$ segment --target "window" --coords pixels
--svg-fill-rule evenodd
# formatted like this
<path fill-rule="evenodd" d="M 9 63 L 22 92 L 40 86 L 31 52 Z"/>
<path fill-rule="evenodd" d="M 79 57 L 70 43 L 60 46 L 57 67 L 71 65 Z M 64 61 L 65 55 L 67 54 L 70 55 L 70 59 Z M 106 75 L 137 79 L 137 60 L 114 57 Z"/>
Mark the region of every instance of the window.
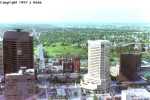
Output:
<path fill-rule="evenodd" d="M 19 55 L 17 56 L 22 55 L 22 51 L 21 48 L 18 48 L 17 51 L 17 55 Z"/>

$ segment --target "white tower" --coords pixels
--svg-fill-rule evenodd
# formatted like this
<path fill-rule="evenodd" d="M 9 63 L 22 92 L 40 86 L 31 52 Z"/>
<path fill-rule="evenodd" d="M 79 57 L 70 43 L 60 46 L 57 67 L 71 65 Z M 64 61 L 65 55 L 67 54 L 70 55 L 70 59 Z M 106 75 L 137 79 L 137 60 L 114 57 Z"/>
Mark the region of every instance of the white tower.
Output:
<path fill-rule="evenodd" d="M 84 82 L 89 85 L 87 86 L 86 87 L 95 91 L 98 93 L 106 93 L 108 92 L 110 87 L 109 66 L 109 54 L 110 42 L 106 40 L 89 40 L 88 43 L 88 73 L 85 77 L 84 80 L 85 78 Z"/>
<path fill-rule="evenodd" d="M 39 63 L 39 69 L 44 69 L 45 67 L 45 61 L 43 49 L 43 45 L 41 44 L 39 44 L 38 47 L 38 51 Z"/>
<path fill-rule="evenodd" d="M 109 69 L 109 54 L 110 42 L 106 40 L 89 40 L 88 43 L 88 74 L 94 79 L 90 81 L 92 81 L 98 85 L 98 90 L 107 91 L 107 88 L 108 90 L 110 84 Z"/>

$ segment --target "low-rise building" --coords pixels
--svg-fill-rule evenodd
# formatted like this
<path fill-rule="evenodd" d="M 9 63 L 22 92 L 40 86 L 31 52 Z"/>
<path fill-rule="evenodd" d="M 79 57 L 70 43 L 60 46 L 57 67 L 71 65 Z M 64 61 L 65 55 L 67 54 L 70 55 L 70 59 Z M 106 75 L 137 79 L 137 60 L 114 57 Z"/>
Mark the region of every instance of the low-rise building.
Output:
<path fill-rule="evenodd" d="M 145 89 L 137 88 L 139 89 L 133 89 L 123 90 L 121 95 L 122 99 L 123 100 L 150 100 L 150 93 Z"/>
<path fill-rule="evenodd" d="M 35 79 L 35 75 L 29 75 L 17 73 L 12 73 L 10 74 L 6 74 L 5 79 L 5 88 L 4 93 L 6 100 L 25 100 L 32 97 L 34 94 L 35 96 L 36 90 Z"/>

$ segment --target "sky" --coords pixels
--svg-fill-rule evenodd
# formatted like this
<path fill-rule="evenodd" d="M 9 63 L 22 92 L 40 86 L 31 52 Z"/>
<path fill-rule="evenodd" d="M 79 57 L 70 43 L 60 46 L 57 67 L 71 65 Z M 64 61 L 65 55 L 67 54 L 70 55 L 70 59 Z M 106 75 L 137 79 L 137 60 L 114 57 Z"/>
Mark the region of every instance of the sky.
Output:
<path fill-rule="evenodd" d="M 150 0 L 41 0 L 43 4 L 34 4 L 28 5 L 30 4 L 13 4 L 15 5 L 10 4 L 6 5 L 4 4 L 0 4 L 0 23 L 106 23 L 150 23 L 150 8 L 149 3 L 150 5 Z M 2 0 L 5 1 L 10 1 L 8 0 Z M 27 0 L 30 1 L 34 1 L 32 0 Z"/>

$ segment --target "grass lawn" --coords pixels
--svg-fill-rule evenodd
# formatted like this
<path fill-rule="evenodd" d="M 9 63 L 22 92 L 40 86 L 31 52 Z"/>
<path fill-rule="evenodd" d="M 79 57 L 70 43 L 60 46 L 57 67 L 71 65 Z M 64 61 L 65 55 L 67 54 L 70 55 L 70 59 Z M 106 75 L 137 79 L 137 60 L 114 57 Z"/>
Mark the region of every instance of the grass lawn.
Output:
<path fill-rule="evenodd" d="M 81 56 L 79 57 L 83 58 L 87 57 L 87 50 L 86 49 L 73 46 L 71 44 L 63 45 L 59 43 L 55 43 L 57 44 L 54 44 L 50 46 L 45 46 L 44 48 L 48 55 L 50 57 L 65 56 Z"/>

